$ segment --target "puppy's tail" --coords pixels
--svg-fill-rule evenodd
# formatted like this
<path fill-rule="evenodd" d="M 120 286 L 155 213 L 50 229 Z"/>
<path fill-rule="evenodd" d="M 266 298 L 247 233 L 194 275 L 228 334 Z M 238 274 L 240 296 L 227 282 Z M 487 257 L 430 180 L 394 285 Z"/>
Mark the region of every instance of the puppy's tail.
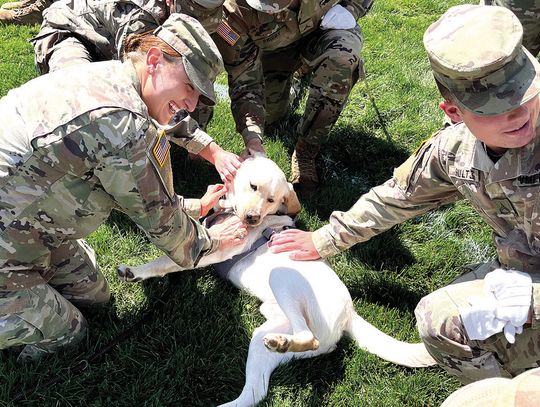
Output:
<path fill-rule="evenodd" d="M 347 334 L 356 341 L 359 347 L 388 361 L 401 365 L 409 367 L 425 367 L 435 365 L 436 362 L 427 351 L 423 343 L 408 343 L 397 340 L 379 330 L 375 327 L 356 314 L 353 315 L 348 328 L 346 330 Z"/>

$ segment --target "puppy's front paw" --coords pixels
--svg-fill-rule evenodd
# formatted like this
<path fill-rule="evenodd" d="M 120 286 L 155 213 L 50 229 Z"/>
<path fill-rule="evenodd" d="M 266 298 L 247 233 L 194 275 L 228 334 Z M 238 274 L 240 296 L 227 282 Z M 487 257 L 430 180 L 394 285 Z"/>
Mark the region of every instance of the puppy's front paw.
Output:
<path fill-rule="evenodd" d="M 117 267 L 117 271 L 118 275 L 123 281 L 128 282 L 136 282 L 142 280 L 139 278 L 135 277 L 129 266 L 124 265 L 120 265 Z"/>
<path fill-rule="evenodd" d="M 283 353 L 287 352 L 289 348 L 290 342 L 287 336 L 278 334 L 273 334 L 271 333 L 266 335 L 263 339 L 265 347 L 269 350 L 275 352 Z"/>

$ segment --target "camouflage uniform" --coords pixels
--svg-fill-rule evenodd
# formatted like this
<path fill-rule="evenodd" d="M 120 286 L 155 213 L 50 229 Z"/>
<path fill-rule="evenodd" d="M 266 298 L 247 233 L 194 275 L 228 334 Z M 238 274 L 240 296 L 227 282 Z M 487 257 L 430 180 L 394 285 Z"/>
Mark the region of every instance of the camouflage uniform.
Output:
<path fill-rule="evenodd" d="M 140 85 L 132 62 L 109 61 L 73 67 L 37 78 L 10 92 L 0 100 L 0 114 L 2 123 L 0 161 L 0 291 L 0 349 L 18 344 L 37 343 L 39 347 L 51 351 L 80 337 L 85 327 L 84 318 L 70 302 L 85 304 L 107 301 L 109 294 L 106 283 L 97 267 L 93 252 L 81 239 L 96 229 L 115 207 L 125 212 L 146 232 L 148 238 L 179 264 L 191 268 L 204 252 L 209 252 L 216 246 L 204 228 L 181 209 L 182 199 L 173 191 L 168 142 L 149 118 L 146 106 L 139 95 Z M 55 101 L 61 101 L 62 110 Z M 74 88 L 78 92 L 65 92 Z M 43 100 L 53 101 L 44 105 Z"/>
<path fill-rule="evenodd" d="M 290 7 L 273 14 L 256 10 L 247 4 L 246 0 L 227 0 L 224 4 L 224 21 L 213 37 L 221 52 L 229 78 L 229 90 L 232 111 L 238 132 L 242 135 L 246 143 L 253 138 L 262 138 L 265 122 L 272 123 L 282 119 L 290 108 L 289 97 L 294 72 L 303 65 L 312 73 L 306 110 L 298 125 L 298 135 L 314 145 L 319 145 L 326 140 L 329 132 L 341 113 L 352 87 L 363 73 L 363 65 L 360 52 L 364 43 L 359 25 L 349 30 L 319 29 L 320 20 L 338 1 L 321 2 L 313 0 L 304 0 L 299 3 L 299 8 L 296 12 Z M 357 1 L 342 2 L 356 19 L 364 15 L 367 10 Z"/>
<path fill-rule="evenodd" d="M 507 8 L 514 12 L 522 24 L 524 29 L 523 44 L 533 55 L 537 56 L 540 52 L 540 0 L 481 0 L 481 4 L 502 6 Z"/>
<path fill-rule="evenodd" d="M 540 182 L 540 119 L 534 140 L 524 147 L 509 149 L 494 163 L 483 143 L 472 134 L 464 123 L 455 124 L 438 132 L 427 141 L 403 164 L 394 171 L 393 178 L 362 196 L 348 212 L 332 212 L 329 224 L 315 231 L 312 236 L 316 248 L 322 258 L 337 253 L 418 215 L 464 198 L 470 201 L 479 214 L 493 229 L 498 261 L 484 265 L 460 278 L 452 285 L 440 289 L 422 299 L 415 311 L 421 336 L 432 356 L 449 372 L 458 376 L 464 382 L 492 376 L 511 377 L 530 367 L 538 366 L 540 358 L 540 253 L 540 197 L 538 193 Z M 486 28 L 485 38 L 474 34 L 479 20 L 466 21 L 467 13 L 484 8 L 480 6 L 461 6 L 450 8 L 441 22 L 434 23 L 426 33 L 424 40 L 436 78 L 451 88 L 457 104 L 479 116 L 507 112 L 534 98 L 540 98 L 540 64 L 521 47 L 521 26 L 516 18 L 504 8 L 492 8 L 503 16 L 490 16 L 486 23 L 498 28 L 512 26 L 500 36 Z M 482 341 L 469 340 L 460 319 L 459 306 L 467 305 L 470 296 L 482 294 L 484 275 L 499 266 L 520 270 L 530 274 L 534 282 L 533 305 L 533 322 L 517 337 L 514 345 L 510 345 L 501 332 Z M 477 38 L 478 48 L 464 52 L 459 46 L 464 40 L 469 48 L 471 35 Z M 441 34 L 450 38 L 448 44 L 435 35 L 439 26 Z M 499 46 L 492 38 L 508 41 Z M 460 41 L 449 42 L 456 36 L 463 33 Z M 465 20 L 468 31 L 458 25 Z M 484 55 L 487 64 L 474 55 Z M 498 92 L 496 96 L 489 93 L 492 88 Z M 497 25 L 497 17 L 505 24 Z M 491 80 L 494 86 L 487 86 Z"/>
<path fill-rule="evenodd" d="M 65 0 L 56 2 L 43 12 L 43 23 L 37 36 L 31 40 L 34 47 L 36 68 L 42 74 L 69 66 L 88 62 L 109 60 L 122 58 L 124 40 L 130 34 L 153 30 L 164 21 L 170 14 L 165 0 L 105 0 L 101 1 L 81 0 Z M 174 11 L 189 15 L 197 19 L 209 33 L 214 32 L 221 20 L 222 13 L 221 0 L 174 0 Z M 196 112 L 192 114 L 193 120 L 201 122 L 204 130 L 212 115 L 212 109 L 199 102 Z M 209 136 L 201 132 L 193 137 L 200 136 L 203 148 L 213 140 Z M 215 5 L 213 8 L 205 8 L 199 4 Z"/>
<path fill-rule="evenodd" d="M 170 13 L 164 0 L 105 0 L 101 1 L 79 0 L 67 0 L 56 2 L 43 13 L 44 20 L 39 33 L 31 41 L 34 47 L 36 67 L 41 74 L 68 66 L 86 62 L 122 59 L 123 43 L 128 35 L 152 30 L 164 22 Z M 176 11 L 195 17 L 209 32 L 213 32 L 221 20 L 221 7 L 209 10 L 190 0 L 180 0 L 175 2 Z"/>

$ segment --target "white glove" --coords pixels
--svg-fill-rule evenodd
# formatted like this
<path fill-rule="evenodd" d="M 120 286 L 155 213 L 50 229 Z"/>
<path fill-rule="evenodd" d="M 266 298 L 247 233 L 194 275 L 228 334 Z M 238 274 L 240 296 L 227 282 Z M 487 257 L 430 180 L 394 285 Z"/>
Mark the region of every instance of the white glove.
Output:
<path fill-rule="evenodd" d="M 515 343 L 515 333 L 522 333 L 522 327 L 527 320 L 531 304 L 532 294 L 532 280 L 529 274 L 515 270 L 510 270 L 497 269 L 485 275 L 484 284 L 484 288 L 485 292 L 491 292 L 497 300 L 496 318 L 507 322 L 504 331 L 507 340 L 511 343 Z"/>
<path fill-rule="evenodd" d="M 469 299 L 470 307 L 460 307 L 459 311 L 466 331 L 471 340 L 483 340 L 504 330 L 505 337 L 509 343 L 515 343 L 515 335 L 522 333 L 523 325 L 527 320 L 531 303 L 532 291 L 532 280 L 528 274 L 514 270 L 497 269 L 487 274 L 484 280 L 484 289 L 485 295 L 480 297 L 473 297 Z"/>
<path fill-rule="evenodd" d="M 337 4 L 330 8 L 327 12 L 322 18 L 320 24 L 320 28 L 324 30 L 333 29 L 353 29 L 356 25 L 356 21 L 354 17 L 347 9 L 340 5 Z"/>
<path fill-rule="evenodd" d="M 497 301 L 494 295 L 490 294 L 491 295 L 477 296 L 469 298 L 470 307 L 459 307 L 459 311 L 463 322 L 464 327 L 468 335 L 470 340 L 483 340 L 493 335 L 502 331 L 505 327 L 506 323 L 496 317 Z"/>

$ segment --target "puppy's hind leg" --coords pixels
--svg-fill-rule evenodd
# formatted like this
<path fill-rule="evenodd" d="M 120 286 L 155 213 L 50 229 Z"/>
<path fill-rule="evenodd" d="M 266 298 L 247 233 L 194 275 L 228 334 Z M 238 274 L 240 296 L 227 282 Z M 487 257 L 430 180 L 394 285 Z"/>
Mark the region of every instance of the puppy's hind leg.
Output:
<path fill-rule="evenodd" d="M 288 321 L 284 319 L 268 321 L 256 329 L 253 334 L 250 344 L 246 366 L 246 381 L 242 392 L 238 398 L 218 407 L 241 407 L 254 406 L 264 398 L 268 391 L 268 387 L 270 376 L 277 366 L 290 360 L 294 354 L 283 354 L 270 352 L 263 346 L 263 337 L 269 332 L 280 332 L 285 333 L 290 332 L 290 327 Z"/>
<path fill-rule="evenodd" d="M 133 266 L 119 265 L 117 268 L 117 273 L 119 278 L 127 282 L 136 282 L 155 277 L 160 277 L 172 272 L 176 272 L 182 269 L 167 256 L 162 256 L 150 262 L 139 266 Z"/>
<path fill-rule="evenodd" d="M 307 305 L 306 297 L 310 297 L 311 287 L 306 282 L 303 276 L 294 270 L 285 268 L 277 268 L 271 271 L 269 280 L 272 290 L 277 302 L 291 324 L 292 331 L 292 335 L 273 332 L 268 334 L 264 338 L 264 343 L 268 350 L 281 353 L 288 352 L 303 352 L 315 350 L 319 349 L 319 341 L 314 336 L 306 321 Z"/>

